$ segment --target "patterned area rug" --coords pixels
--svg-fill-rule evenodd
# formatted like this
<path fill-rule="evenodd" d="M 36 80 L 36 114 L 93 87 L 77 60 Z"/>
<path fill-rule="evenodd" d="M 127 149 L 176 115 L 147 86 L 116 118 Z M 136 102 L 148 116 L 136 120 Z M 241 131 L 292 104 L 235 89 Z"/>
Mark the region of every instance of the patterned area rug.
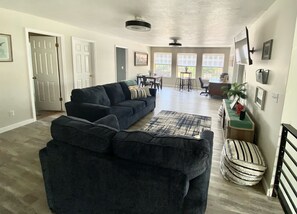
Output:
<path fill-rule="evenodd" d="M 170 111 L 162 110 L 159 114 L 152 118 L 141 130 L 163 134 L 181 135 L 190 136 L 199 136 L 203 130 L 210 130 L 211 126 L 211 117 L 191 114 L 175 112 L 176 111 Z"/>

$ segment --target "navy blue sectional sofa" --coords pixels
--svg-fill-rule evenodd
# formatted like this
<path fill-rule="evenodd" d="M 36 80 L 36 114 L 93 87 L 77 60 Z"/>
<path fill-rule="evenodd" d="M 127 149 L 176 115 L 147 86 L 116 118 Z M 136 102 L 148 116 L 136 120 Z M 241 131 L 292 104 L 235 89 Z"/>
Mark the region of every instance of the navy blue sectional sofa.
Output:
<path fill-rule="evenodd" d="M 76 89 L 72 90 L 71 97 L 71 101 L 66 103 L 65 104 L 67 115 L 82 118 L 87 120 L 91 122 L 95 121 L 109 114 L 114 114 L 118 118 L 120 129 L 126 129 L 150 112 L 153 111 L 156 105 L 156 89 L 149 89 L 152 96 L 146 98 L 142 98 L 131 100 L 131 95 L 130 91 L 126 82 L 119 82 L 96 86 L 80 89 Z"/>
<path fill-rule="evenodd" d="M 207 130 L 201 133 L 201 140 L 189 137 L 162 135 L 140 131 L 120 131 L 115 115 L 109 115 L 92 123 L 85 120 L 66 116 L 62 116 L 53 121 L 51 127 L 52 140 L 39 152 L 46 192 L 49 207 L 55 214 L 72 214 L 76 213 L 99 214 L 203 214 L 206 208 L 211 166 L 213 138 L 213 132 Z"/>

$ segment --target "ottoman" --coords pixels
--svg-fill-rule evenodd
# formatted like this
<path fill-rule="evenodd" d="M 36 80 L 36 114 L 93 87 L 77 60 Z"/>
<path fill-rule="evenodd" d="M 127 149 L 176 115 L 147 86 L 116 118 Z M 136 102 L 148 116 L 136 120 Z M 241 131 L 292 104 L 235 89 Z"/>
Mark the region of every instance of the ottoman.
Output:
<path fill-rule="evenodd" d="M 239 140 L 231 139 L 226 139 L 223 148 L 221 155 L 220 163 L 220 167 L 221 173 L 225 179 L 237 184 L 242 185 L 246 185 L 251 186 L 257 184 L 261 180 L 264 173 L 267 168 L 263 157 L 257 145 L 247 142 Z"/>

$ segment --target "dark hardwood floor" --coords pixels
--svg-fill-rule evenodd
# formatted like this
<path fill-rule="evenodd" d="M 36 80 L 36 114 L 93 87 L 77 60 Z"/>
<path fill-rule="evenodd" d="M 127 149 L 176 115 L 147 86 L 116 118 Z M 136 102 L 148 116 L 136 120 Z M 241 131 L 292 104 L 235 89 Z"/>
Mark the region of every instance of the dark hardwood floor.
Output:
<path fill-rule="evenodd" d="M 51 213 L 47 205 L 40 165 L 38 151 L 45 146 L 47 142 L 51 139 L 49 130 L 51 121 L 62 113 L 51 114 L 31 124 L 0 134 L 0 214 L 21 213 L 35 213 L 42 214 Z M 269 198 L 265 194 L 261 184 L 251 187 L 240 186 L 227 181 L 221 176 L 219 168 L 220 156 L 223 144 L 223 140 L 218 113 L 218 109 L 222 100 L 199 95 L 200 91 L 179 91 L 173 88 L 164 88 L 157 93 L 157 106 L 155 110 L 130 128 L 131 130 L 140 128 L 155 115 L 162 110 L 169 110 L 204 115 L 212 117 L 212 131 L 214 131 L 214 145 L 212 167 L 209 192 L 207 214 L 242 213 L 259 213 L 263 214 L 278 213 L 283 213 L 280 204 L 276 198 Z"/>

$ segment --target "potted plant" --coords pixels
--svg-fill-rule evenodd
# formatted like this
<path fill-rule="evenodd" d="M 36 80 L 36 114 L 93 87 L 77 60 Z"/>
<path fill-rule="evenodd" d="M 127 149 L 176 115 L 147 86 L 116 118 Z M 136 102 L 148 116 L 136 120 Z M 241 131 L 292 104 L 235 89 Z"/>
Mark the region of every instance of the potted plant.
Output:
<path fill-rule="evenodd" d="M 246 87 L 245 87 L 247 83 L 248 82 L 242 83 L 236 83 L 236 82 L 231 84 L 231 86 L 230 90 L 228 86 L 223 86 L 222 89 L 224 93 L 225 94 L 226 94 L 229 99 L 232 97 L 233 97 L 233 100 L 236 96 L 236 95 L 240 98 L 245 99 L 247 98 L 246 91 Z"/>

